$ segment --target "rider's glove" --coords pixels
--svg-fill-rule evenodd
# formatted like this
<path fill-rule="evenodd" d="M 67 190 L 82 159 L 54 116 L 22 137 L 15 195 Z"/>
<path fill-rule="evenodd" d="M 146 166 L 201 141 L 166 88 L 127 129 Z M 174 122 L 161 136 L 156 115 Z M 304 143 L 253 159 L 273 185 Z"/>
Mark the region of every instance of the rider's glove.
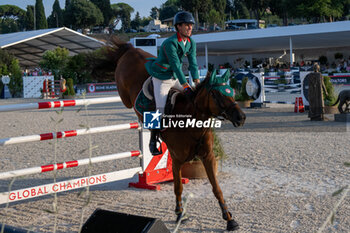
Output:
<path fill-rule="evenodd" d="M 188 83 L 187 83 L 183 85 L 184 89 L 184 92 L 186 96 L 190 99 L 192 99 L 194 95 L 194 93 L 192 89 L 189 85 Z"/>

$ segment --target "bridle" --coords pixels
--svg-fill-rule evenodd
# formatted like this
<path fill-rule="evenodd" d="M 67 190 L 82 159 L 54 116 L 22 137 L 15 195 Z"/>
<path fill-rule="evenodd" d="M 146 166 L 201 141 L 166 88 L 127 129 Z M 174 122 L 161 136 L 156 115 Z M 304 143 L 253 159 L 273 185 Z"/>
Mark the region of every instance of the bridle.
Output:
<path fill-rule="evenodd" d="M 219 95 L 222 96 L 223 94 L 219 92 L 213 92 L 213 87 L 220 86 L 225 86 L 228 84 L 224 83 L 218 83 L 220 84 L 215 84 L 210 86 L 209 92 L 210 94 L 213 98 L 216 104 L 219 108 L 219 112 L 221 112 L 217 115 L 213 114 L 214 117 L 220 120 L 223 120 L 228 119 L 228 115 L 227 111 L 232 108 L 234 108 L 237 104 L 235 100 L 229 107 L 223 106 L 222 102 L 217 99 L 219 99 Z M 208 103 L 209 101 L 209 96 L 208 98 Z"/>

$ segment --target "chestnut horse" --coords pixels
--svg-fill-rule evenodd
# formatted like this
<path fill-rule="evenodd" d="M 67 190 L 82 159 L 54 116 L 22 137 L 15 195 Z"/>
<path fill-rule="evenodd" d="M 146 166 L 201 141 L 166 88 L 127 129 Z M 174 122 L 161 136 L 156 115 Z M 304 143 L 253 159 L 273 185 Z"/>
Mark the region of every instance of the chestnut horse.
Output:
<path fill-rule="evenodd" d="M 177 216 L 177 221 L 181 219 L 183 211 L 182 204 L 182 194 L 183 188 L 181 180 L 181 173 L 180 169 L 184 162 L 192 160 L 194 157 L 198 157 L 203 163 L 214 194 L 218 201 L 222 211 L 223 219 L 227 221 L 227 230 L 233 231 L 239 228 L 228 209 L 219 186 L 214 170 L 216 166 L 216 160 L 213 151 L 213 133 L 207 128 L 169 128 L 161 133 L 161 139 L 166 143 L 172 159 L 172 166 L 174 181 L 174 190 L 176 197 L 176 207 L 175 212 Z M 105 58 L 101 59 L 99 65 L 95 65 L 96 70 L 113 71 L 119 94 L 124 104 L 127 108 L 132 108 L 136 98 L 141 89 L 144 82 L 149 76 L 145 68 L 146 59 L 153 56 L 140 49 L 135 48 L 129 44 L 114 40 L 112 45 L 105 47 L 104 52 Z M 243 125 L 245 120 L 245 115 L 238 106 L 233 98 L 222 94 L 218 91 L 211 88 L 214 85 L 209 82 L 209 75 L 202 83 L 197 86 L 193 101 L 190 101 L 182 95 L 178 95 L 174 109 L 172 114 L 191 115 L 198 120 L 207 120 L 211 118 L 220 116 L 232 122 L 235 127 Z M 143 118 L 136 112 L 141 122 Z M 215 85 L 226 85 L 225 83 Z"/>

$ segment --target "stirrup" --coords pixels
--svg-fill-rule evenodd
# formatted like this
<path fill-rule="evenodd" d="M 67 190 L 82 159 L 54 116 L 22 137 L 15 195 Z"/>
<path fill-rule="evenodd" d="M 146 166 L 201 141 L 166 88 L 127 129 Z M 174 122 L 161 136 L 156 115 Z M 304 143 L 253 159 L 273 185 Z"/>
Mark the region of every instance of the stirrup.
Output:
<path fill-rule="evenodd" d="M 162 154 L 162 151 L 159 151 L 157 147 L 157 144 L 158 140 L 154 140 L 156 141 L 150 141 L 149 145 L 149 149 L 152 155 L 155 156 Z"/>
<path fill-rule="evenodd" d="M 155 132 L 151 132 L 151 134 L 157 134 L 155 135 L 151 135 L 151 138 L 149 144 L 149 149 L 152 155 L 155 156 L 162 154 L 162 151 L 157 149 L 157 144 L 159 141 L 160 147 L 161 150 L 161 143 L 159 139 L 159 135 Z"/>

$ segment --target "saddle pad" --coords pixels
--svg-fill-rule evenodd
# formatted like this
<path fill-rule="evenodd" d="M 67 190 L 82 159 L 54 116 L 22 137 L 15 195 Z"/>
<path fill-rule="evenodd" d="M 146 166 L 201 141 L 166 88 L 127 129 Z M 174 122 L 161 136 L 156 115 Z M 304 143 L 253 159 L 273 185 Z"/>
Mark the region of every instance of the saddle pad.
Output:
<path fill-rule="evenodd" d="M 155 104 L 154 97 L 153 100 L 148 99 L 145 95 L 143 91 L 144 90 L 141 90 L 138 95 L 135 102 L 134 107 L 137 112 L 142 116 L 143 116 L 143 113 L 149 111 L 154 111 L 156 107 Z"/>

